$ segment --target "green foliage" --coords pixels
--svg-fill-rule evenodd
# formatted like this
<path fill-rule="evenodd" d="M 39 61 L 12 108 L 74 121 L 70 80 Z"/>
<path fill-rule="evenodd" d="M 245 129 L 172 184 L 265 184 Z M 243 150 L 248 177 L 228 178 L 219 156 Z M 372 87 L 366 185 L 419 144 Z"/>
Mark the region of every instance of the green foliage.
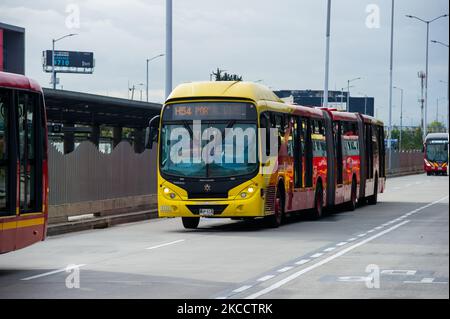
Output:
<path fill-rule="evenodd" d="M 402 150 L 421 150 L 423 147 L 422 133 L 422 129 L 419 127 L 415 127 L 413 128 L 403 128 L 402 133 L 402 144 L 401 146 Z M 394 127 L 391 134 L 392 138 L 393 139 L 395 139 L 399 140 L 400 134 L 400 130 L 398 127 Z"/>
<path fill-rule="evenodd" d="M 212 73 L 214 75 L 215 79 L 215 81 L 242 81 L 242 76 L 239 76 L 235 74 L 230 74 L 226 72 L 223 71 L 225 70 L 219 70 L 221 69 L 217 68 L 217 71 Z"/>
<path fill-rule="evenodd" d="M 428 132 L 437 133 L 446 132 L 446 129 L 443 123 L 438 121 L 434 121 L 428 125 Z"/>

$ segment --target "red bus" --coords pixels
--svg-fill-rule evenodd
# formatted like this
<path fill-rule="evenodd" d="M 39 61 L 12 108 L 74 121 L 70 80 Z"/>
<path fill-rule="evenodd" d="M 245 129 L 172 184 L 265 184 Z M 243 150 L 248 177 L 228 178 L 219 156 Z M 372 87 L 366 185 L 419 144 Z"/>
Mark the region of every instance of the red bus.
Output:
<path fill-rule="evenodd" d="M 45 106 L 42 90 L 38 83 L 22 75 L 0 72 L 0 254 L 20 249 L 45 239 L 48 209 L 47 132 Z"/>

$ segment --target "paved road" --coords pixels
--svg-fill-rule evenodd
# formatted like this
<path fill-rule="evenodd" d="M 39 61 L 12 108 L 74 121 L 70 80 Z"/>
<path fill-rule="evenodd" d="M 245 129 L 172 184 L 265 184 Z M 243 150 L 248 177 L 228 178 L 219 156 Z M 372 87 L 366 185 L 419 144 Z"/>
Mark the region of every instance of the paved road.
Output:
<path fill-rule="evenodd" d="M 56 236 L 28 248 L 0 256 L 0 298 L 314 298 L 449 298 L 449 177 L 428 177 L 423 174 L 389 179 L 387 193 L 379 196 L 379 205 L 362 207 L 353 212 L 335 211 L 319 221 L 313 221 L 301 216 L 289 220 L 287 224 L 277 229 L 262 228 L 261 223 L 224 220 L 202 220 L 199 229 L 194 231 L 183 230 L 180 219 L 152 220 L 100 230 L 95 230 Z"/>

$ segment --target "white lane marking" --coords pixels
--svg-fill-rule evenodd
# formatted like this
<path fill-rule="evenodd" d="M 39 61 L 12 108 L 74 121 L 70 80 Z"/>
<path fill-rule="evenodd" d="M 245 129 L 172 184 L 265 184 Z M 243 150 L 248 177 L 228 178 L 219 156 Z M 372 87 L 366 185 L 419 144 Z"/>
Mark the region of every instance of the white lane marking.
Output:
<path fill-rule="evenodd" d="M 367 233 L 371 233 L 375 231 L 375 229 L 370 229 L 372 230 L 367 231 Z"/>
<path fill-rule="evenodd" d="M 342 246 L 348 243 L 349 242 L 341 242 L 337 244 L 335 245 L 337 246 Z"/>
<path fill-rule="evenodd" d="M 251 285 L 245 285 L 243 286 L 242 286 L 234 290 L 233 291 L 233 292 L 238 293 L 246 290 L 252 287 Z"/>
<path fill-rule="evenodd" d="M 293 268 L 292 266 L 286 266 L 288 267 L 284 267 L 276 271 L 279 272 L 285 272 Z"/>
<path fill-rule="evenodd" d="M 380 226 L 378 226 L 374 228 L 377 230 L 378 230 L 384 227 Z"/>
<path fill-rule="evenodd" d="M 376 234 L 359 242 L 340 251 L 335 254 L 328 257 L 318 262 L 295 273 L 275 283 L 268 287 L 246 297 L 245 299 L 254 299 L 259 297 L 272 291 L 297 278 L 302 275 L 335 259 L 358 247 L 367 243 L 379 237 L 400 227 L 409 222 L 410 221 L 405 221 L 398 224 Z"/>
<path fill-rule="evenodd" d="M 336 249 L 336 247 L 330 247 L 325 249 L 324 248 L 324 252 L 328 252 L 332 251 Z"/>
<path fill-rule="evenodd" d="M 280 287 L 289 282 L 304 274 L 341 256 L 354 249 L 371 241 L 404 225 L 409 222 L 409 219 L 402 222 L 382 231 L 355 244 L 351 246 L 345 248 L 335 254 L 323 259 L 322 260 L 291 275 L 283 279 L 260 291 L 246 297 L 245 299 L 254 299 Z M 450 196 L 445 196 L 445 197 L 414 210 L 414 214 L 440 202 L 448 198 Z"/>
<path fill-rule="evenodd" d="M 297 265 L 301 265 L 306 263 L 310 261 L 310 259 L 303 259 L 301 260 L 296 262 L 295 264 Z"/>
<path fill-rule="evenodd" d="M 264 276 L 258 279 L 257 281 L 264 282 L 262 281 L 266 281 L 274 277 L 274 275 L 267 275 L 265 276 Z"/>
<path fill-rule="evenodd" d="M 74 265 L 70 267 L 67 267 L 60 269 L 52 271 L 37 275 L 28 277 L 22 279 L 20 280 L 26 281 L 42 277 L 52 275 L 58 273 L 63 272 L 74 269 L 75 268 L 79 268 L 87 265 L 85 264 L 80 264 L 78 265 Z"/>
<path fill-rule="evenodd" d="M 404 281 L 404 283 L 417 284 L 448 284 L 448 282 L 438 282 L 433 280 L 436 278 L 424 278 L 420 281 Z"/>
<path fill-rule="evenodd" d="M 312 258 L 317 258 L 323 255 L 323 253 L 317 253 L 310 256 Z"/>
<path fill-rule="evenodd" d="M 363 234 L 358 234 L 357 237 L 361 237 L 366 236 L 366 233 L 361 233 Z"/>
<path fill-rule="evenodd" d="M 358 239 L 354 237 L 349 239 L 346 241 L 350 242 L 355 240 Z"/>
<path fill-rule="evenodd" d="M 158 245 L 146 248 L 148 250 L 154 249 L 170 245 L 185 241 L 185 239 L 182 239 L 174 241 L 171 242 Z"/>

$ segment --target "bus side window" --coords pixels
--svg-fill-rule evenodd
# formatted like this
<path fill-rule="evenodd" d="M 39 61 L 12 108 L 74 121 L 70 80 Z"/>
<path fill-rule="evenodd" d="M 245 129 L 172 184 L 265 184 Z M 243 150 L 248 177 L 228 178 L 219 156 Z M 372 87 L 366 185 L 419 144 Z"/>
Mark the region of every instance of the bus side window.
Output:
<path fill-rule="evenodd" d="M 304 144 L 305 152 L 304 150 L 305 166 L 305 187 L 312 187 L 313 185 L 312 176 L 313 178 L 313 149 L 311 135 L 311 123 L 310 119 L 302 119 L 304 130 L 303 129 L 304 137 Z"/>
<path fill-rule="evenodd" d="M 11 214 L 9 195 L 10 195 L 9 179 L 8 175 L 10 172 L 8 171 L 9 151 L 9 136 L 8 132 L 9 128 L 9 106 L 11 103 L 11 97 L 7 90 L 0 89 L 0 215 Z"/>
<path fill-rule="evenodd" d="M 302 123 L 299 117 L 294 117 L 293 137 L 294 143 L 294 187 L 298 188 L 302 186 L 303 181 L 302 172 L 302 161 L 303 157 L 302 155 L 303 149 L 301 140 L 302 134 Z"/>
<path fill-rule="evenodd" d="M 270 117 L 268 113 L 266 112 L 265 112 L 260 115 L 260 126 L 265 132 L 265 140 L 266 138 L 265 145 L 265 150 L 266 156 L 269 156 L 270 154 L 270 127 L 271 129 Z"/>
<path fill-rule="evenodd" d="M 336 175 L 336 183 L 338 184 L 342 184 L 343 182 L 343 154 L 342 133 L 342 124 L 340 121 L 336 121 L 334 127 L 335 127 L 334 132 L 335 143 L 336 149 L 336 166 L 337 170 Z"/>

